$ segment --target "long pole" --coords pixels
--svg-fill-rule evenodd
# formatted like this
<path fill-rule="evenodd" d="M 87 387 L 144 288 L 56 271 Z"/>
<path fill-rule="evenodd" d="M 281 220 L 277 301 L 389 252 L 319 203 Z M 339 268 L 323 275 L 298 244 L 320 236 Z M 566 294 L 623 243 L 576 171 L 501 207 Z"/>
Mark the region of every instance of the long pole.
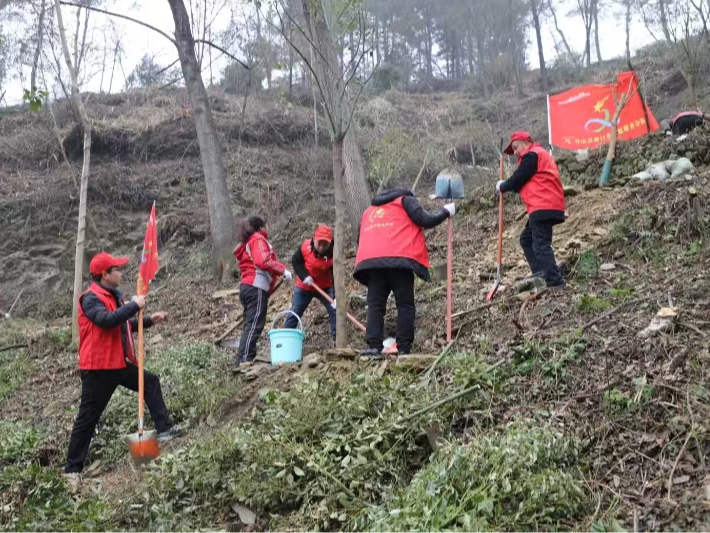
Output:
<path fill-rule="evenodd" d="M 452 300 L 453 252 L 452 248 L 453 240 L 453 221 L 452 217 L 449 217 L 447 223 L 447 292 L 447 305 L 446 328 L 446 333 L 447 343 L 452 341 Z"/>
<path fill-rule="evenodd" d="M 138 417 L 139 421 L 138 434 L 140 437 L 143 433 L 144 427 L 144 349 L 143 326 L 143 309 L 140 309 L 138 315 L 138 396 L 139 404 Z"/>

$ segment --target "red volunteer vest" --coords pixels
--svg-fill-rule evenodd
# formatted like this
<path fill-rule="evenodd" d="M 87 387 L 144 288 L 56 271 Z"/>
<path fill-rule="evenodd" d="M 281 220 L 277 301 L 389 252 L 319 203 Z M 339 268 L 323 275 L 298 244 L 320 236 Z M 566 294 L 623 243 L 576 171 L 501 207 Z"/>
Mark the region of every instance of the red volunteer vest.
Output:
<path fill-rule="evenodd" d="M 518 157 L 518 163 L 527 152 L 535 152 L 538 157 L 538 171 L 523 187 L 520 191 L 521 198 L 526 205 L 528 214 L 541 210 L 556 210 L 565 211 L 564 193 L 557 166 L 551 155 L 539 144 L 534 144 Z"/>
<path fill-rule="evenodd" d="M 363 213 L 360 229 L 360 237 L 356 260 L 356 266 L 365 260 L 396 257 L 411 259 L 429 269 L 430 265 L 423 229 L 417 225 L 410 219 L 402 205 L 403 196 L 391 202 L 380 206 L 371 206 Z"/>
<path fill-rule="evenodd" d="M 333 258 L 317 257 L 315 252 L 311 247 L 311 239 L 306 239 L 301 246 L 301 252 L 305 262 L 305 267 L 308 273 L 313 279 L 318 288 L 325 289 L 332 287 L 333 281 L 331 271 L 333 264 Z M 315 292 L 315 289 L 305 284 L 299 278 L 296 283 L 297 287 L 310 292 Z"/>
<path fill-rule="evenodd" d="M 84 313 L 81 304 L 83 297 L 90 292 L 94 293 L 101 301 L 109 312 L 113 312 L 117 310 L 116 300 L 112 294 L 96 283 L 92 283 L 90 287 L 80 298 L 78 310 L 79 338 L 79 368 L 83 370 L 104 370 L 121 369 L 126 367 L 125 358 L 126 356 L 131 362 L 136 363 L 134 352 L 133 341 L 130 323 L 127 323 L 128 333 L 128 342 L 125 357 L 121 334 L 121 326 L 110 329 L 101 328 L 92 323 Z"/>

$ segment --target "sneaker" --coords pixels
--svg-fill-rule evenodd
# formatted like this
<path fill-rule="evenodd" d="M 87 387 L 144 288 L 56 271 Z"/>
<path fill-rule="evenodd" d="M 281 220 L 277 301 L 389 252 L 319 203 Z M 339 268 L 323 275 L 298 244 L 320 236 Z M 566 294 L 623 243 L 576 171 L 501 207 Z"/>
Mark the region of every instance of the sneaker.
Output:
<path fill-rule="evenodd" d="M 516 288 L 517 292 L 526 292 L 524 291 L 536 292 L 545 287 L 546 284 L 544 279 L 540 277 L 533 276 L 533 277 L 526 278 L 516 283 Z"/>
<path fill-rule="evenodd" d="M 181 435 L 182 433 L 181 429 L 177 425 L 173 425 L 168 429 L 162 432 L 158 433 L 157 438 L 159 444 L 161 445 L 165 444 L 171 440 Z"/>
<path fill-rule="evenodd" d="M 560 281 L 548 283 L 546 284 L 546 288 L 549 290 L 562 290 L 566 288 L 566 283 L 564 280 L 560 280 Z"/>
<path fill-rule="evenodd" d="M 383 351 L 378 348 L 369 348 L 362 350 L 360 353 L 361 356 L 369 357 L 375 359 L 381 359 L 382 357 L 382 352 Z"/>
<path fill-rule="evenodd" d="M 81 473 L 77 472 L 63 472 L 63 476 L 66 482 L 69 489 L 71 493 L 77 493 L 81 486 L 82 477 Z"/>

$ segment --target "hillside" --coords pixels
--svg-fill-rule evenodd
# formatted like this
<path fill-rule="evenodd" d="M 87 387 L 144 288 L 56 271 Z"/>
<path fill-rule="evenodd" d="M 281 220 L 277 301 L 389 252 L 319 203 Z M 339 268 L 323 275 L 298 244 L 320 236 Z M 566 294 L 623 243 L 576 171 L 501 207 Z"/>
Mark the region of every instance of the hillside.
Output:
<path fill-rule="evenodd" d="M 525 224 L 519 199 L 506 196 L 504 268 L 505 288 L 490 306 L 483 303 L 495 259 L 497 213 L 492 195 L 500 136 L 526 128 L 538 139 L 546 138 L 545 96 L 535 93 L 533 72 L 523 101 L 506 91 L 484 100 L 463 86 L 453 91 L 388 92 L 366 97 L 355 119 L 373 177 L 396 155 L 391 184 L 410 186 L 426 159 L 426 172 L 416 190 L 427 206 L 437 172 L 452 164 L 464 175 L 467 197 L 454 221 L 454 347 L 444 355 L 445 283 L 417 284 L 417 358 L 370 362 L 328 350 L 327 320 L 318 306 L 308 309 L 304 364 L 273 369 L 265 364 L 237 378 L 228 372 L 234 353 L 213 343 L 242 312 L 236 297 L 213 298 L 224 287 L 209 277 L 206 203 L 193 124 L 183 91 L 139 91 L 118 95 L 86 95 L 95 128 L 87 258 L 100 249 L 139 257 L 149 205 L 158 204 L 161 270 L 151 292 L 149 309 L 168 311 L 170 322 L 147 334 L 148 368 L 161 375 L 170 412 L 187 428 L 186 435 L 168 446 L 159 462 L 144 470 L 132 467 L 122 436 L 135 429 L 135 396 L 117 392 L 92 444 L 92 466 L 79 494 L 71 495 L 59 474 L 79 399 L 79 379 L 69 333 L 77 195 L 73 186 L 81 144 L 68 109 L 61 101 L 54 109 L 71 169 L 53 138 L 48 115 L 13 109 L 0 117 L 0 309 L 6 313 L 19 294 L 11 319 L 0 320 L 0 528 L 11 530 L 183 530 L 206 529 L 249 530 L 703 530 L 709 528 L 707 472 L 709 395 L 708 203 L 710 199 L 707 131 L 695 132 L 681 148 L 659 134 L 620 147 L 620 171 L 607 189 L 594 188 L 600 156 L 592 152 L 579 168 L 575 156 L 563 155 L 560 163 L 569 186 L 568 221 L 556 229 L 554 245 L 570 285 L 565 292 L 517 296 L 513 283 L 528 272 L 516 238 Z M 312 108 L 275 95 L 250 98 L 243 121 L 240 98 L 214 92 L 211 97 L 228 167 L 230 194 L 239 215 L 261 213 L 269 217 L 275 249 L 285 260 L 317 223 L 334 221 L 328 142 L 321 134 L 316 145 Z M 649 54 L 639 68 L 647 74 L 646 96 L 659 121 L 681 110 L 685 95 L 667 61 Z M 696 167 L 689 177 L 665 182 L 627 180 L 629 171 L 672 155 L 688 155 Z M 433 266 L 445 264 L 445 228 L 426 234 Z M 364 289 L 354 282 L 348 286 L 350 311 L 364 319 Z M 270 304 L 270 315 L 290 306 L 291 288 L 282 289 Z M 453 147 L 464 161 L 467 144 L 477 164 L 451 162 L 448 155 Z M 584 81 L 608 81 L 611 66 L 606 64 Z M 428 411 L 427 407 L 469 388 L 471 392 Z M 135 278 L 135 262 L 123 287 L 130 294 Z M 260 357 L 268 357 L 268 341 L 260 340 Z M 354 348 L 363 347 L 356 331 L 351 331 Z M 653 320 L 663 325 L 655 332 L 646 329 Z M 395 327 L 392 307 L 386 326 Z"/>

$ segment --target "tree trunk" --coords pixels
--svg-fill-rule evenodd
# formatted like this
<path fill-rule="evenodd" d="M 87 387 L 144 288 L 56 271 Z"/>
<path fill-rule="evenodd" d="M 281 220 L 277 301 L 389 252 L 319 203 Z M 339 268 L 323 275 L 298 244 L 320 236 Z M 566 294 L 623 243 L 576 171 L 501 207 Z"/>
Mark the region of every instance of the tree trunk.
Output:
<path fill-rule="evenodd" d="M 631 66 L 630 41 L 630 33 L 631 11 L 631 0 L 624 0 L 626 9 L 625 16 L 625 22 L 626 40 L 625 44 L 626 52 L 627 63 Z"/>
<path fill-rule="evenodd" d="M 557 19 L 555 10 L 552 4 L 552 0 L 548 0 L 548 5 L 553 18 L 554 23 L 556 30 L 561 38 L 566 50 L 570 57 L 570 58 L 574 58 L 574 55 L 570 46 L 567 41 L 565 36 L 558 24 L 558 19 Z"/>
<path fill-rule="evenodd" d="M 177 49 L 188 94 L 194 113 L 194 118 L 206 187 L 212 242 L 213 273 L 223 280 L 227 274 L 234 270 L 234 262 L 232 252 L 236 242 L 235 226 L 229 192 L 226 181 L 226 173 L 221 150 L 207 94 L 195 53 L 195 48 L 188 15 L 183 0 L 168 0 L 173 15 Z"/>
<path fill-rule="evenodd" d="M 536 35 L 540 68 L 542 90 L 546 92 L 549 86 L 544 56 L 544 53 L 541 34 L 540 24 L 538 8 L 536 0 L 530 0 L 531 9 Z"/>
<path fill-rule="evenodd" d="M 523 98 L 524 96 L 522 81 L 522 77 L 520 69 L 520 59 L 518 55 L 518 50 L 515 24 L 514 19 L 513 0 L 509 0 L 508 4 L 509 6 L 510 36 L 512 47 L 512 52 L 513 64 L 516 87 L 516 91 L 518 98 Z"/>
<path fill-rule="evenodd" d="M 345 187 L 345 177 L 343 161 L 343 154 L 344 140 L 336 138 L 332 144 L 332 158 L 335 192 L 336 214 L 334 258 L 334 277 L 336 301 L 341 303 L 336 308 L 336 348 L 346 348 L 348 343 L 347 334 L 347 303 L 346 281 L 347 273 L 345 265 L 346 229 L 346 213 L 347 209 Z"/>
<path fill-rule="evenodd" d="M 483 41 L 483 36 L 479 28 L 478 30 L 477 28 L 476 37 L 477 65 L 478 72 L 478 76 L 480 77 L 483 90 L 484 98 L 488 98 L 489 96 L 487 77 L 485 69 L 485 59 Z"/>
<path fill-rule="evenodd" d="M 365 162 L 358 144 L 352 132 L 348 132 L 344 140 L 343 158 L 344 162 L 344 167 L 345 189 L 347 197 L 348 219 L 349 225 L 354 235 L 358 235 L 362 214 L 369 207 L 371 194 L 367 183 L 365 167 Z"/>
<path fill-rule="evenodd" d="M 602 62 L 600 47 L 599 34 L 598 9 L 598 0 L 592 0 L 592 5 L 594 21 L 595 43 L 597 58 L 597 62 L 600 63 Z"/>
<path fill-rule="evenodd" d="M 665 0 L 658 0 L 658 5 L 661 25 L 664 36 L 667 42 L 671 42 L 672 41 L 670 32 L 668 22 L 665 5 Z"/>
<path fill-rule="evenodd" d="M 433 44 L 431 23 L 429 19 L 427 19 L 426 26 L 426 54 L 425 58 L 427 63 L 426 70 L 427 76 L 430 80 L 433 76 L 433 54 L 432 50 Z"/>
<path fill-rule="evenodd" d="M 44 25 L 45 11 L 45 0 L 42 1 L 38 25 L 37 44 L 33 60 L 31 72 L 30 89 L 31 95 L 34 99 L 36 95 L 36 75 L 42 46 Z"/>
<path fill-rule="evenodd" d="M 72 63 L 61 11 L 60 0 L 55 0 L 55 8 L 62 49 L 71 80 L 72 88 L 71 94 L 72 102 L 81 121 L 84 136 L 83 153 L 83 162 L 80 186 L 78 226 L 75 253 L 75 264 L 73 294 L 72 329 L 72 338 L 75 343 L 79 341 L 78 312 L 79 299 L 82 292 L 86 220 L 88 183 L 90 172 L 91 138 L 91 123 L 80 96 L 76 72 Z"/>

